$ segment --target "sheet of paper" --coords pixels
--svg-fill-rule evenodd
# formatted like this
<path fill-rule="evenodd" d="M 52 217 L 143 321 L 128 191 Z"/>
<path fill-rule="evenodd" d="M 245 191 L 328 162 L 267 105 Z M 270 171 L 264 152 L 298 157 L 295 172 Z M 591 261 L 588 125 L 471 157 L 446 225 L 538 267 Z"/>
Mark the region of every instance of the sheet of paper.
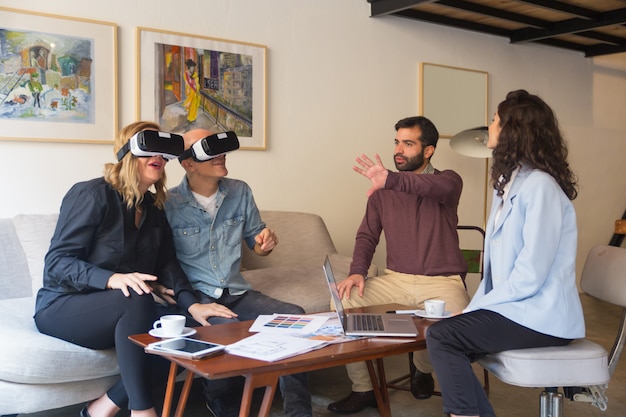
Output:
<path fill-rule="evenodd" d="M 259 332 L 226 347 L 226 352 L 230 354 L 266 361 L 274 361 L 290 357 L 323 347 L 327 344 L 325 341 L 308 339 L 286 334 L 282 335 L 270 332 Z"/>
<path fill-rule="evenodd" d="M 330 344 L 341 343 L 366 338 L 366 336 L 348 336 L 344 335 L 343 328 L 335 312 L 325 312 L 321 313 L 316 313 L 312 316 L 320 316 L 329 318 L 317 331 L 310 333 L 297 335 L 300 337 L 316 340 L 320 340 L 325 341 Z"/>

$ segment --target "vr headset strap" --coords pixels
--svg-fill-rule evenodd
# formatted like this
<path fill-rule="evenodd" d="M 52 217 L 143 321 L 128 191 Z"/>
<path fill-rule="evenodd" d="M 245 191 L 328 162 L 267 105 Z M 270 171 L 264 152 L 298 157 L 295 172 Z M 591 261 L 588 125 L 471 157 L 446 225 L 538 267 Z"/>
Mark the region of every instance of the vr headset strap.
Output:
<path fill-rule="evenodd" d="M 179 162 L 180 162 L 193 156 L 192 149 L 193 148 L 189 148 L 183 152 L 178 158 Z"/>
<path fill-rule="evenodd" d="M 120 161 L 130 150 L 130 139 L 117 153 L 117 160 Z"/>

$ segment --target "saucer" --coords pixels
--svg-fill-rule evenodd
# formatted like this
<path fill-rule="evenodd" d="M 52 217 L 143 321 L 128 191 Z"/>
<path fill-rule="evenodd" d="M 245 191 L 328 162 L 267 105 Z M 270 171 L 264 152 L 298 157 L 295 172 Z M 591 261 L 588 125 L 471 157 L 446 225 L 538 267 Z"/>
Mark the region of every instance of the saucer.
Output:
<path fill-rule="evenodd" d="M 184 327 L 183 332 L 177 335 L 170 336 L 166 336 L 162 334 L 162 328 L 152 329 L 148 332 L 151 336 L 161 338 L 166 338 L 183 337 L 192 335 L 198 332 L 194 329 L 189 327 Z"/>
<path fill-rule="evenodd" d="M 417 310 L 415 313 L 417 316 L 428 319 L 442 319 L 446 318 L 451 317 L 452 313 L 447 311 L 442 315 L 428 315 L 425 310 Z"/>

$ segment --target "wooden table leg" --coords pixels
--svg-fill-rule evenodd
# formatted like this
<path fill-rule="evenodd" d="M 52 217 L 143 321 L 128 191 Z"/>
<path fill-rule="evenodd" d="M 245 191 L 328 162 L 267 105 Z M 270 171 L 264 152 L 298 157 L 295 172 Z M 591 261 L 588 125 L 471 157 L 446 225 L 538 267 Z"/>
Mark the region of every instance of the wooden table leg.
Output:
<path fill-rule="evenodd" d="M 187 375 L 185 379 L 179 399 L 176 411 L 175 417 L 182 417 L 184 412 L 191 388 L 193 382 L 194 376 L 195 376 L 193 372 L 187 371 Z"/>
<path fill-rule="evenodd" d="M 250 411 L 254 389 L 261 387 L 265 387 L 265 390 L 260 410 L 258 416 L 261 417 L 267 417 L 269 414 L 274 396 L 275 395 L 279 377 L 278 374 L 272 373 L 263 375 L 251 374 L 245 375 L 244 391 L 242 397 L 242 402 L 239 417 L 248 417 Z"/>
<path fill-rule="evenodd" d="M 161 417 L 169 417 L 172 403 L 175 385 L 175 381 L 178 367 L 176 363 L 171 362 L 170 367 L 164 401 Z"/>
<path fill-rule="evenodd" d="M 375 360 L 376 362 L 376 371 L 374 370 L 374 366 L 371 360 L 366 361 L 367 366 L 378 407 L 379 413 L 381 417 L 391 417 L 390 404 L 384 368 L 384 363 L 382 358 L 379 358 Z"/>

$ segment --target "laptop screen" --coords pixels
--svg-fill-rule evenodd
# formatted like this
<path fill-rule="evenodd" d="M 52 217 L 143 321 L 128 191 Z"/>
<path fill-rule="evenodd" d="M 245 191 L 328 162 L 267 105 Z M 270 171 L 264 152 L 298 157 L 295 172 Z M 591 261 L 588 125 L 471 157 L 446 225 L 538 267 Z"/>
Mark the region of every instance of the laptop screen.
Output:
<path fill-rule="evenodd" d="M 328 256 L 326 256 L 324 266 L 324 270 L 327 282 L 330 290 L 331 296 L 337 312 L 340 321 L 345 330 L 346 327 L 346 315 L 345 310 L 342 304 L 337 287 L 337 285 Z"/>

